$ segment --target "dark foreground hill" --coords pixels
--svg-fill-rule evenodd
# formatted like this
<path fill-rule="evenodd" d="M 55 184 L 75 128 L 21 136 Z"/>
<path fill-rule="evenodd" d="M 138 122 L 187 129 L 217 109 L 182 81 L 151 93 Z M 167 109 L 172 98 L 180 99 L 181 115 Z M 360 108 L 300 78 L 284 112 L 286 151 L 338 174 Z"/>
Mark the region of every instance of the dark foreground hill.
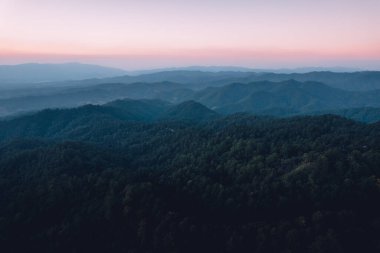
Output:
<path fill-rule="evenodd" d="M 335 116 L 314 116 L 279 119 L 238 115 L 203 121 L 183 120 L 173 117 L 169 120 L 126 120 L 130 115 L 125 104 L 119 101 L 106 106 L 88 106 L 72 110 L 46 111 L 0 124 L 0 248 L 2 252 L 218 252 L 293 252 L 298 253 L 379 252 L 380 224 L 380 123 L 366 125 Z M 179 106 L 171 116 L 181 115 L 190 107 L 209 112 L 192 101 Z M 145 116 L 152 101 L 132 105 Z M 158 103 L 163 109 L 168 106 L 164 103 Z M 126 110 L 121 115 L 117 107 Z"/>

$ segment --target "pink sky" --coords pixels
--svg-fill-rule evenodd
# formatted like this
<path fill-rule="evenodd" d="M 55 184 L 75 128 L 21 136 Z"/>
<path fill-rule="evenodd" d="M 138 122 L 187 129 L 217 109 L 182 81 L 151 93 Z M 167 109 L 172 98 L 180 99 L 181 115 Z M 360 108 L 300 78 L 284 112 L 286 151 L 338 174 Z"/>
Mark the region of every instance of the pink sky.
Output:
<path fill-rule="evenodd" d="M 28 62 L 63 62 L 72 61 L 101 64 L 131 69 L 154 68 L 193 65 L 234 65 L 261 68 L 275 68 L 313 66 L 341 66 L 368 69 L 380 69 L 380 0 L 370 0 L 225 0 L 92 0 L 0 0 L 0 64 L 14 64 Z"/>

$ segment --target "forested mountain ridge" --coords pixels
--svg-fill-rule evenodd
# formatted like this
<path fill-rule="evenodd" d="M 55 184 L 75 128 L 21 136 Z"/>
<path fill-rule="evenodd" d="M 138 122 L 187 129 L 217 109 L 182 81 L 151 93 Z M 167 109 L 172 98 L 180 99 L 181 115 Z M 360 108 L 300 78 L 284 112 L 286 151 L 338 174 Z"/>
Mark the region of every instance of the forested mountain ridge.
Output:
<path fill-rule="evenodd" d="M 359 108 L 353 108 L 337 110 L 329 111 L 318 111 L 310 113 L 310 115 L 315 115 L 332 114 L 341 116 L 355 120 L 370 123 L 372 123 L 380 121 L 380 108 L 366 107 L 363 107 Z"/>
<path fill-rule="evenodd" d="M 362 71 L 356 72 L 340 73 L 325 71 L 321 71 L 319 72 L 297 73 L 286 74 L 264 73 L 261 75 L 253 77 L 247 78 L 251 81 L 269 80 L 270 81 L 283 81 L 293 79 L 301 82 L 310 81 L 319 82 L 324 83 L 330 86 L 335 88 L 356 91 L 361 91 L 376 90 L 380 89 L 380 71 Z"/>
<path fill-rule="evenodd" d="M 336 110 L 363 107 L 380 107 L 380 90 L 366 91 L 350 91 L 333 88 L 322 83 L 314 82 L 300 82 L 293 80 L 278 82 L 265 81 L 246 83 L 234 83 L 219 87 L 210 87 L 200 90 L 190 90 L 185 84 L 168 82 L 150 83 L 135 83 L 129 84 L 115 83 L 103 84 L 94 86 L 69 89 L 61 93 L 47 94 L 0 99 L 0 115 L 4 116 L 49 108 L 57 108 L 74 107 L 86 104 L 103 104 L 114 100 L 127 98 L 134 99 L 159 99 L 174 103 L 178 103 L 190 100 L 202 103 L 208 107 L 225 114 L 240 112 L 245 112 L 283 116 L 317 111 Z"/>
<path fill-rule="evenodd" d="M 125 99 L 111 102 L 104 105 L 87 105 L 76 108 L 68 109 L 48 109 L 28 115 L 22 116 L 7 120 L 0 121 L 0 139 L 10 139 L 18 137 L 39 137 L 48 138 L 57 137 L 61 139 L 70 138 L 81 133 L 107 125 L 111 127 L 116 131 L 119 126 L 126 123 L 165 121 L 172 120 L 180 120 L 200 122 L 206 120 L 206 121 L 218 118 L 219 114 L 196 102 L 192 101 L 188 101 L 178 104 L 173 104 L 160 100 L 135 100 Z"/>
<path fill-rule="evenodd" d="M 1 114 L 14 116 L 0 120 L 0 250 L 6 252 L 182 252 L 333 253 L 380 252 L 380 222 L 380 124 L 379 120 L 380 90 L 354 91 L 338 89 L 320 82 L 291 80 L 259 81 L 266 74 L 248 73 L 209 73 L 181 71 L 146 75 L 147 82 L 128 83 L 128 79 L 138 81 L 140 77 L 116 77 L 112 82 L 93 85 L 90 79 L 86 85 L 64 89 L 50 89 L 19 97 L 5 96 L 0 101 Z M 323 114 L 336 114 L 375 124 L 364 124 L 338 116 Z M 291 75 L 278 75 L 274 78 L 287 78 Z M 29 113 L 19 117 L 13 113 Z M 187 82 L 180 81 L 185 75 Z M 301 116 L 305 114 L 321 116 Z"/>
<path fill-rule="evenodd" d="M 31 111 L 36 111 L 48 108 L 56 108 L 75 107 L 87 104 L 102 104 L 110 102 L 117 99 L 131 98 L 132 99 L 158 99 L 167 96 L 167 92 L 175 92 L 175 90 L 183 90 L 183 85 L 169 82 L 163 82 L 159 83 L 134 83 L 126 85 L 127 84 L 114 83 L 102 84 L 94 86 L 73 88 L 56 93 L 39 95 L 25 96 L 2 99 L 0 101 L 0 115 L 6 116 L 16 113 L 21 113 Z"/>
<path fill-rule="evenodd" d="M 126 121 L 106 115 L 100 121 L 98 115 L 86 112 L 95 109 L 110 110 L 116 107 L 80 107 L 88 118 L 77 123 L 84 128 L 68 135 L 57 126 L 64 116 L 51 116 L 50 130 L 41 129 L 43 135 L 30 125 L 39 123 L 32 117 L 23 130 L 0 143 L 0 246 L 4 251 L 105 252 L 321 252 L 378 252 L 380 231 L 379 223 L 380 171 L 380 125 L 359 123 L 336 116 L 313 116 L 278 119 L 240 114 L 203 122 L 175 120 L 165 121 Z M 25 134 L 29 126 L 30 132 Z"/>
<path fill-rule="evenodd" d="M 179 104 L 168 109 L 164 114 L 160 116 L 160 118 L 178 120 L 209 120 L 213 119 L 218 118 L 218 113 L 212 110 L 201 104 L 194 101 L 186 101 L 184 102 Z"/>
<path fill-rule="evenodd" d="M 76 108 L 68 109 L 49 109 L 23 116 L 0 120 L 0 139 L 11 139 L 17 137 L 46 137 L 59 136 L 61 139 L 70 138 L 90 129 L 98 128 L 100 124 L 112 126 L 116 132 L 118 126 L 127 122 L 150 122 L 174 120 L 175 121 L 184 120 L 198 122 L 208 122 L 222 117 L 222 115 L 194 101 L 187 101 L 177 104 L 173 104 L 160 100 L 138 100 L 124 99 L 115 101 L 102 105 L 88 105 Z M 380 121 L 380 114 L 378 109 L 374 108 L 355 108 L 335 111 L 319 111 L 310 113 L 311 115 L 334 114 L 365 122 L 373 122 Z M 303 115 L 294 110 L 293 112 L 273 109 L 272 111 L 261 111 L 261 115 L 273 115 L 282 117 L 286 116 Z"/>
<path fill-rule="evenodd" d="M 239 83 L 235 83 L 221 87 L 211 87 L 197 92 L 191 97 L 196 101 L 200 102 L 213 109 L 223 113 L 249 112 L 256 113 L 267 112 L 274 109 L 280 109 L 291 112 L 302 113 L 315 111 L 369 106 L 380 107 L 380 90 L 364 92 L 355 92 L 342 90 L 333 88 L 321 83 L 313 82 L 300 82 L 293 80 L 280 82 L 271 82 L 267 81 L 248 83 L 249 84 Z"/>

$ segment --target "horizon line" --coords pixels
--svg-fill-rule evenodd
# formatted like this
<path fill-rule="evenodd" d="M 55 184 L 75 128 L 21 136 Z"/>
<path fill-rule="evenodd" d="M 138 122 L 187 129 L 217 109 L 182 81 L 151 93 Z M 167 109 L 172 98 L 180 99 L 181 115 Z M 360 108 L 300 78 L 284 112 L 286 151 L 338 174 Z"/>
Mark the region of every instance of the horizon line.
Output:
<path fill-rule="evenodd" d="M 225 71 L 234 72 L 258 72 L 281 71 L 285 72 L 294 71 L 317 72 L 355 72 L 380 71 L 380 68 L 363 68 L 352 66 L 346 66 L 334 65 L 330 66 L 316 65 L 302 65 L 291 67 L 262 67 L 258 66 L 256 67 L 245 65 L 223 65 L 211 64 L 213 65 L 205 64 L 174 65 L 170 65 L 159 67 L 146 68 L 130 69 L 122 67 L 116 67 L 105 64 L 98 64 L 89 62 L 79 61 L 67 61 L 63 62 L 43 61 L 24 61 L 26 62 L 14 63 L 6 63 L 4 64 L 0 63 L 0 66 L 10 66 L 33 65 L 66 65 L 71 64 L 88 65 L 102 67 L 107 68 L 111 68 L 133 73 L 138 72 L 148 72 L 152 71 L 156 72 L 165 71 L 191 71 L 214 72 L 221 72 Z M 227 70 L 212 70 L 212 68 L 218 68 L 222 69 L 224 68 Z M 232 70 L 228 70 L 229 67 Z"/>

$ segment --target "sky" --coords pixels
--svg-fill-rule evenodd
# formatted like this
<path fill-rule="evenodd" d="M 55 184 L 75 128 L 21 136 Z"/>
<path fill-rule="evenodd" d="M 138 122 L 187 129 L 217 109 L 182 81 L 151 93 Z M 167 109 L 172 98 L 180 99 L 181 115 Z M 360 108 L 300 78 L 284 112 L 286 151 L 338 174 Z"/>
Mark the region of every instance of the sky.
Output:
<path fill-rule="evenodd" d="M 337 66 L 353 68 L 380 70 L 380 0 L 179 0 L 0 0 L 0 64 L 16 64 L 30 62 L 50 63 L 73 62 L 91 63 L 122 68 L 130 70 L 197 65 L 218 66 L 239 66 L 259 68 L 333 67 Z"/>

